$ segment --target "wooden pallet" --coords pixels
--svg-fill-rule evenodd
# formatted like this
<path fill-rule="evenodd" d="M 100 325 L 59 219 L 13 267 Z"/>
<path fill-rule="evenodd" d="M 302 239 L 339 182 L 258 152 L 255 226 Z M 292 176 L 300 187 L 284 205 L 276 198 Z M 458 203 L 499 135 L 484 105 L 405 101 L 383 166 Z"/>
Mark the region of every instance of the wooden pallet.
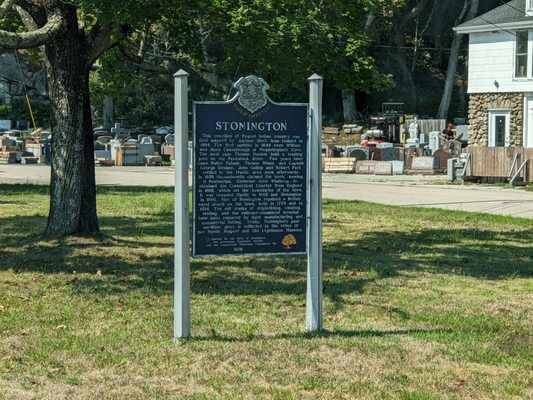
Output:
<path fill-rule="evenodd" d="M 122 146 L 116 146 L 116 160 L 115 164 L 118 166 L 135 165 L 139 165 L 138 158 L 139 150 L 139 146 L 133 145 L 126 145 Z"/>
<path fill-rule="evenodd" d="M 15 146 L 0 146 L 0 152 L 16 152 L 20 151 L 19 147 Z"/>
<path fill-rule="evenodd" d="M 16 152 L 6 152 L 2 151 L 1 153 L 0 151 L 0 162 L 5 163 L 15 163 L 16 161 Z"/>
<path fill-rule="evenodd" d="M 355 173 L 355 166 L 358 158 L 350 157 L 351 158 L 345 157 L 347 158 L 338 157 L 334 158 L 330 157 L 324 157 L 322 160 L 322 172 L 327 173 Z"/>

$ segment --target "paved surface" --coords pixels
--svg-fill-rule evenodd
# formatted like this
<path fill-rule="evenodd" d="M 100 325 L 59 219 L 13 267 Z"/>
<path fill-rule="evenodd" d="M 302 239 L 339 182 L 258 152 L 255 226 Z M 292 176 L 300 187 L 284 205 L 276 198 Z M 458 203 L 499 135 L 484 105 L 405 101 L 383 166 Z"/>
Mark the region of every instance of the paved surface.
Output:
<path fill-rule="evenodd" d="M 523 189 L 502 188 L 484 185 L 451 185 L 442 177 L 424 176 L 409 180 L 414 177 L 390 177 L 400 179 L 381 179 L 374 177 L 370 182 L 366 176 L 344 175 L 325 175 L 323 181 L 323 194 L 325 198 L 358 200 L 393 205 L 440 208 L 452 210 L 478 212 L 527 218 L 533 219 L 533 192 L 527 192 Z"/>
<path fill-rule="evenodd" d="M 385 177 L 343 174 L 323 174 L 323 194 L 325 198 L 357 200 L 386 204 L 404 206 L 431 207 L 465 211 L 471 211 L 520 217 L 533 219 L 533 192 L 527 192 L 522 189 L 513 189 L 479 185 L 449 185 L 444 176 L 399 176 Z M 174 182 L 173 169 L 168 167 L 96 167 L 97 185 L 172 186 Z M 10 165 L 0 165 L 0 183 L 18 183 L 49 184 L 50 167 L 41 165 L 28 165 L 12 164 Z"/>

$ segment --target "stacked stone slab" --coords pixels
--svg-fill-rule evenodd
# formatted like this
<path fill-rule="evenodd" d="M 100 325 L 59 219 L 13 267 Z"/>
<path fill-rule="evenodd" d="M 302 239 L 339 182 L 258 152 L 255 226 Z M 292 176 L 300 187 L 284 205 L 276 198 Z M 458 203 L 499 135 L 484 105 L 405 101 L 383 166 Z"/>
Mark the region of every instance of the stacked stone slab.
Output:
<path fill-rule="evenodd" d="M 14 152 L 0 151 L 0 163 L 3 164 L 7 164 L 16 163 L 16 154 L 18 153 Z"/>

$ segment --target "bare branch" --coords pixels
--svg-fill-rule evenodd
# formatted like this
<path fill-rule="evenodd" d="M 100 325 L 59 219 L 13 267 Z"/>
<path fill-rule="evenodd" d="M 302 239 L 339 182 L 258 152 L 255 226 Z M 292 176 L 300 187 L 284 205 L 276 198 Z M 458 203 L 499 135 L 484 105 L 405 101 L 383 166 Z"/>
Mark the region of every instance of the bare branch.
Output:
<path fill-rule="evenodd" d="M 3 18 L 12 8 L 15 2 L 15 0 L 4 0 L 0 5 L 0 18 Z"/>
<path fill-rule="evenodd" d="M 420 13 L 424 10 L 428 3 L 428 0 L 419 0 L 415 6 L 405 14 L 400 23 L 400 26 L 403 30 L 411 20 L 419 16 Z"/>
<path fill-rule="evenodd" d="M 33 31 L 20 33 L 13 33 L 0 30 L 0 46 L 11 49 L 30 48 L 42 46 L 62 32 L 66 27 L 66 21 L 58 14 L 53 14 L 45 25 L 40 28 Z"/>
<path fill-rule="evenodd" d="M 144 59 L 147 50 L 147 46 L 148 34 L 150 30 L 150 26 L 148 23 L 147 25 L 141 34 L 141 39 L 138 52 L 137 51 L 137 56 L 141 58 L 142 59 Z"/>

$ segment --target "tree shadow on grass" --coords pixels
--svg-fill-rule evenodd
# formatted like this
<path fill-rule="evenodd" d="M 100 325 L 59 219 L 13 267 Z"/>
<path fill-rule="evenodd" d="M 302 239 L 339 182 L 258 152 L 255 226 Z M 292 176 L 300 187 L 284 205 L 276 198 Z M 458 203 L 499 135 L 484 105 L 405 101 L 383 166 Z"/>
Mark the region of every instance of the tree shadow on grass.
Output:
<path fill-rule="evenodd" d="M 76 284 L 77 289 L 103 293 L 117 293 L 140 288 L 160 292 L 173 292 L 173 223 L 171 215 L 166 213 L 159 216 L 125 217 L 105 217 L 100 220 L 106 231 L 114 236 L 102 235 L 90 238 L 44 239 L 39 235 L 46 223 L 46 217 L 30 216 L 0 218 L 0 270 L 12 269 L 22 272 L 59 273 L 78 273 Z M 397 232 L 371 229 L 353 240 L 345 239 L 325 243 L 323 251 L 324 269 L 324 294 L 330 298 L 335 307 L 343 304 L 343 295 L 362 292 L 370 282 L 395 276 L 403 272 L 425 271 L 435 274 L 454 274 L 486 279 L 505 279 L 514 275 L 533 277 L 533 229 L 497 232 L 467 229 L 437 229 L 428 228 L 410 232 Z M 306 286 L 306 258 L 301 256 L 285 257 L 246 257 L 194 258 L 191 262 L 192 277 L 191 287 L 192 293 L 205 294 L 238 295 L 303 294 Z M 79 274 L 95 274 L 99 269 L 106 279 L 97 279 Z"/>
<path fill-rule="evenodd" d="M 340 240 L 326 246 L 333 258 L 330 267 L 357 261 L 362 265 L 373 269 L 380 276 L 393 276 L 403 271 L 411 271 L 424 270 L 431 273 L 455 274 L 487 279 L 504 279 L 514 275 L 529 277 L 533 276 L 533 229 L 497 232 L 486 230 L 460 229 L 425 229 L 411 232 L 367 231 L 358 241 Z"/>
<path fill-rule="evenodd" d="M 144 241 L 138 242 L 139 238 L 151 236 L 170 238 L 174 236 L 174 215 L 171 213 L 161 213 L 153 216 L 141 218 L 117 217 L 100 217 L 99 222 L 102 229 L 102 234 L 114 237 L 116 241 L 121 241 L 135 245 L 135 243 L 148 246 L 154 245 L 154 242 L 148 242 Z"/>
<path fill-rule="evenodd" d="M 406 232 L 376 229 L 368 212 L 382 213 L 384 206 L 369 204 L 361 211 L 357 204 L 350 202 L 348 211 L 353 221 L 361 217 L 370 218 L 367 230 L 357 231 L 357 236 L 351 239 L 339 229 L 338 240 L 325 242 L 323 250 L 324 280 L 324 292 L 335 306 L 343 303 L 343 295 L 362 292 L 368 284 L 378 279 L 385 279 L 405 272 L 424 271 L 435 274 L 453 274 L 485 279 L 505 279 L 514 275 L 533 277 L 533 228 L 526 227 L 515 231 L 508 229 L 502 231 L 448 228 L 438 229 L 429 227 Z M 0 217 L 0 270 L 33 271 L 43 273 L 64 273 L 93 274 L 100 270 L 107 279 L 101 280 L 78 276 L 77 287 L 100 292 L 117 293 L 139 287 L 166 292 L 173 291 L 173 213 L 165 211 L 151 214 L 139 214 L 134 217 L 116 216 L 100 216 L 102 234 L 91 238 L 47 239 L 40 236 L 46 225 L 46 217 L 37 215 Z M 195 258 L 191 260 L 192 281 L 191 287 L 192 293 L 233 295 L 304 294 L 306 285 L 306 258 L 301 256 L 281 257 L 246 257 Z M 173 187 L 113 187 L 98 187 L 98 195 L 119 194 L 173 192 Z M 27 185 L 1 185 L 2 192 L 12 196 L 31 194 L 46 195 L 49 188 Z M 341 221 L 334 218 L 324 221 L 327 228 L 332 229 Z M 413 218 L 424 218 L 429 211 L 424 210 L 419 212 L 413 211 Z M 340 203 L 325 200 L 326 208 Z M 502 222 L 495 226 L 506 227 Z"/>
<path fill-rule="evenodd" d="M 367 338 L 376 337 L 378 338 L 390 336 L 414 336 L 432 334 L 445 334 L 455 332 L 449 328 L 437 328 L 435 329 L 416 329 L 378 330 L 324 330 L 316 332 L 282 333 L 270 335 L 256 335 L 234 336 L 221 335 L 213 331 L 210 335 L 199 335 L 192 337 L 194 341 L 236 342 L 236 343 L 263 340 L 267 341 L 293 339 L 315 339 L 320 338 L 324 339 L 333 338 Z"/>
<path fill-rule="evenodd" d="M 174 187 L 172 186 L 128 186 L 106 185 L 97 185 L 97 195 L 103 195 L 113 193 L 174 193 Z"/>

